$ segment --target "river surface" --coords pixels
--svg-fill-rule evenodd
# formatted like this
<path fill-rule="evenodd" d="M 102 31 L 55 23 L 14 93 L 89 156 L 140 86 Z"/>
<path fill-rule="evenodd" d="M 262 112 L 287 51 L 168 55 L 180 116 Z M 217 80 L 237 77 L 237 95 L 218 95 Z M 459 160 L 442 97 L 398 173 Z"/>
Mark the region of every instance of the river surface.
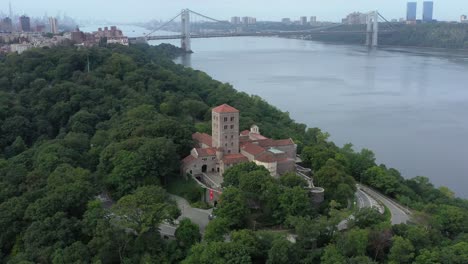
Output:
<path fill-rule="evenodd" d="M 382 48 L 372 50 L 359 46 L 323 44 L 318 42 L 277 38 L 245 37 L 240 38 L 192 39 L 193 54 L 182 59 L 178 62 L 199 70 L 205 71 L 215 79 L 232 84 L 237 90 L 260 96 L 283 111 L 288 111 L 294 120 L 329 132 L 333 141 L 339 145 L 352 142 L 356 149 L 368 148 L 374 151 L 378 162 L 397 169 L 408 179 L 419 175 L 426 176 L 437 186 L 444 185 L 455 191 L 458 196 L 468 199 L 468 52 L 402 48 Z M 144 29 L 132 27 L 121 27 L 130 36 L 142 35 Z M 181 41 L 168 41 L 179 46 Z"/>

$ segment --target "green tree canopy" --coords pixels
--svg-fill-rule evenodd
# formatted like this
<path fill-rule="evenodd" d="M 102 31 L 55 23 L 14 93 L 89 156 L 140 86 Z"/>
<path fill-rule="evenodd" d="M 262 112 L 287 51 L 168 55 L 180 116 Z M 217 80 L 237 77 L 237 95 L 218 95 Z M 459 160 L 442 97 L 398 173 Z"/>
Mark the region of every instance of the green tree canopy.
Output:
<path fill-rule="evenodd" d="M 175 236 L 180 246 L 186 249 L 188 249 L 193 245 L 197 243 L 201 240 L 201 236 L 200 231 L 198 225 L 192 223 L 190 219 L 184 218 L 186 219 L 181 220 L 178 227 L 175 232 Z"/>
<path fill-rule="evenodd" d="M 222 194 L 220 198 L 220 202 L 216 211 L 216 216 L 219 217 L 224 218 L 229 220 L 229 226 L 233 228 L 237 227 L 237 228 L 245 226 L 249 210 L 247 206 L 247 202 L 242 192 L 238 189 L 234 187 L 229 187 L 224 189 Z"/>
<path fill-rule="evenodd" d="M 154 232 L 158 230 L 159 224 L 166 220 L 174 220 L 179 216 L 180 212 L 174 201 L 170 199 L 166 192 L 161 187 L 155 186 L 145 186 L 137 189 L 134 194 L 132 194 L 122 197 L 112 208 L 113 216 L 113 222 L 119 227 L 132 230 L 135 234 L 139 236 L 149 232 Z"/>

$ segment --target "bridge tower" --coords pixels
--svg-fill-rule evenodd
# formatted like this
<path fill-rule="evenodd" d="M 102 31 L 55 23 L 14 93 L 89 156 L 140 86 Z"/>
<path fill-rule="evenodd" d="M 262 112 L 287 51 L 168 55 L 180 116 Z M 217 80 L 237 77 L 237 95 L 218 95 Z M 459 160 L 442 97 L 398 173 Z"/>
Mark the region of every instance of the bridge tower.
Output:
<path fill-rule="evenodd" d="M 181 13 L 181 23 L 182 29 L 181 48 L 183 49 L 187 52 L 191 52 L 191 47 L 190 28 L 190 10 L 188 9 L 183 9 Z"/>
<path fill-rule="evenodd" d="M 378 21 L 379 15 L 378 11 L 374 11 L 367 14 L 367 24 L 366 41 L 366 45 L 370 47 L 377 47 L 378 45 L 378 30 L 379 26 Z"/>

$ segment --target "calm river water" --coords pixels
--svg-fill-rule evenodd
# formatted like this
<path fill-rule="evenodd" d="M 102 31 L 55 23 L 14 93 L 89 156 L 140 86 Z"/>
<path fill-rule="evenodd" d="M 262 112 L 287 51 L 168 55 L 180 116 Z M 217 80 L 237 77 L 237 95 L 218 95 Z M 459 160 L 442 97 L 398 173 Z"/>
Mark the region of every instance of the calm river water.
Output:
<path fill-rule="evenodd" d="M 193 54 L 178 61 L 190 67 L 204 71 L 217 80 L 230 83 L 238 90 L 260 96 L 283 111 L 288 111 L 292 118 L 311 127 L 318 127 L 330 133 L 333 141 L 340 145 L 351 141 L 357 149 L 368 148 L 375 152 L 378 161 L 399 170 L 407 178 L 423 175 L 429 177 L 435 185 L 446 185 L 459 195 L 468 199 L 468 53 L 400 48 L 381 48 L 373 51 L 361 46 L 333 45 L 309 41 L 275 38 L 219 38 L 215 39 L 196 39 L 192 41 Z M 142 28 L 122 27 L 128 35 L 142 35 Z M 176 45 L 181 41 L 171 41 Z"/>

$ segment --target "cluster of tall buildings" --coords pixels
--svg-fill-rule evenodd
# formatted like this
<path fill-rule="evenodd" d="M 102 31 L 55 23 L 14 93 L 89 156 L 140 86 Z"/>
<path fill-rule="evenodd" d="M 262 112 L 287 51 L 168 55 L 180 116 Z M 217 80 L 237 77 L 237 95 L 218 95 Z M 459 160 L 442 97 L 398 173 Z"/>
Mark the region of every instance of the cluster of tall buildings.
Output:
<path fill-rule="evenodd" d="M 310 16 L 310 17 L 309 21 L 307 16 L 301 16 L 298 21 L 293 22 L 290 18 L 284 18 L 280 21 L 284 24 L 295 24 L 304 25 L 313 24 L 317 23 L 317 17 L 315 16 Z"/>
<path fill-rule="evenodd" d="M 26 33 L 31 32 L 40 32 L 38 33 L 48 32 L 54 34 L 58 34 L 59 32 L 57 19 L 53 17 L 48 17 L 48 25 L 41 23 L 35 23 L 34 28 L 31 22 L 31 17 L 23 15 L 18 18 L 17 23 L 14 23 L 14 20 L 10 17 L 5 17 L 0 20 L 0 32 L 5 33 L 22 32 Z"/>
<path fill-rule="evenodd" d="M 257 21 L 256 18 L 252 17 L 246 17 L 248 16 L 242 17 L 240 17 L 236 16 L 231 18 L 231 24 L 237 25 L 241 25 L 242 24 L 247 25 L 256 24 Z"/>
<path fill-rule="evenodd" d="M 347 15 L 347 17 L 342 19 L 342 23 L 344 24 L 355 25 L 366 24 L 367 22 L 367 15 L 363 13 L 358 12 L 354 12 Z"/>
<path fill-rule="evenodd" d="M 124 36 L 122 32 L 116 26 L 101 28 L 92 33 L 85 33 L 80 31 L 74 20 L 68 17 L 64 16 L 60 19 L 62 32 L 59 32 L 59 28 L 58 19 L 54 17 L 48 17 L 33 19 L 26 15 L 18 16 L 14 15 L 10 4 L 9 16 L 0 17 L 0 54 L 16 52 L 20 54 L 32 48 L 52 47 L 67 44 L 75 44 L 79 46 L 91 46 L 104 44 L 116 44 L 129 45 L 128 37 Z M 53 34 L 43 34 L 47 32 Z"/>
<path fill-rule="evenodd" d="M 422 21 L 425 22 L 431 22 L 435 19 L 433 19 L 434 1 L 424 1 L 423 4 L 423 8 Z M 408 2 L 407 5 L 407 13 L 406 20 L 408 24 L 415 24 L 417 21 L 417 2 Z"/>

